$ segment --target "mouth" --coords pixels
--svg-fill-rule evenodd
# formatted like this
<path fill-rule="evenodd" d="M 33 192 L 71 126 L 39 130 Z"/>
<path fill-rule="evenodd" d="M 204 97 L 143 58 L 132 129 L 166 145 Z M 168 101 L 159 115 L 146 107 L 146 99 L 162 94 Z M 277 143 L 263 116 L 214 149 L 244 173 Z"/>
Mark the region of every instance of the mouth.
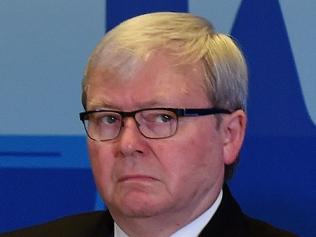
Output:
<path fill-rule="evenodd" d="M 126 182 L 149 182 L 156 181 L 158 180 L 153 177 L 145 175 L 126 175 L 121 177 L 118 180 L 119 183 Z"/>

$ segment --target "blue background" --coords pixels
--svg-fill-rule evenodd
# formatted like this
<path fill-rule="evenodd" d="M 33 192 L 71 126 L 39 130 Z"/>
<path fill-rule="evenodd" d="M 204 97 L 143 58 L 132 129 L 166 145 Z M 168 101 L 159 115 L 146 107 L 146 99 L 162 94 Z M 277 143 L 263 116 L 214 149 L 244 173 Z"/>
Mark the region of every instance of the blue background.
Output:
<path fill-rule="evenodd" d="M 28 5 L 21 0 L 5 0 L 0 3 L 0 24 L 7 34 L 0 34 L 0 58 L 1 86 L 0 165 L 0 232 L 50 220 L 66 215 L 104 208 L 95 188 L 89 165 L 85 139 L 77 114 L 80 110 L 80 85 L 81 75 L 87 57 L 104 32 L 127 18 L 143 13 L 158 11 L 189 11 L 210 19 L 218 30 L 232 34 L 238 41 L 246 56 L 249 66 L 250 82 L 249 87 L 250 91 L 248 112 L 249 122 L 246 140 L 242 151 L 240 164 L 230 185 L 234 194 L 247 214 L 307 237 L 316 236 L 316 134 L 315 117 L 316 97 L 315 68 L 309 65 L 316 55 L 314 45 L 306 43 L 306 38 L 316 39 L 316 31 L 309 28 L 316 19 L 307 17 L 310 9 L 316 9 L 316 4 L 308 0 L 294 4 L 289 1 L 255 1 L 251 0 L 235 1 L 193 1 L 115 0 L 86 2 L 57 0 L 53 5 L 50 1 L 30 0 Z M 54 55 L 57 49 L 62 49 L 61 55 Z M 301 38 L 302 30 L 308 35 Z M 23 71 L 21 65 L 28 65 Z M 44 54 L 47 48 L 51 50 Z"/>

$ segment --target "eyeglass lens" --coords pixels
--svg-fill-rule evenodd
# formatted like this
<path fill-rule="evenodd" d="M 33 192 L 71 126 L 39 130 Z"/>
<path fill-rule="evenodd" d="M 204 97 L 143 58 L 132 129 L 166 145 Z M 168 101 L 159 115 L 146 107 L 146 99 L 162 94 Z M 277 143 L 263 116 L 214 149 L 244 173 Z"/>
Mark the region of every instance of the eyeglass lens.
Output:
<path fill-rule="evenodd" d="M 173 112 L 168 110 L 159 109 L 155 110 L 143 110 L 135 113 L 134 117 L 136 121 L 137 126 L 139 130 L 145 137 L 150 138 L 163 138 L 171 136 L 175 133 L 177 126 L 177 115 Z M 121 129 L 124 125 L 123 117 L 120 113 L 116 112 L 111 112 L 99 111 L 101 112 L 90 113 L 88 118 L 85 122 L 85 127 L 90 138 L 97 140 L 110 140 L 116 138 L 119 134 Z"/>

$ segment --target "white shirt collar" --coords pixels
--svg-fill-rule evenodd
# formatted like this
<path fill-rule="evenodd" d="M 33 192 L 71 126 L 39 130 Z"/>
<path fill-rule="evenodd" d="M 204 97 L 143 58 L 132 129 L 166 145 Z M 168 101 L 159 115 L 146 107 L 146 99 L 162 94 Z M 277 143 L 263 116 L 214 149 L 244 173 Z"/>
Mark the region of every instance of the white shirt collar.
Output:
<path fill-rule="evenodd" d="M 116 223 L 115 221 L 114 223 L 114 237 L 128 237 L 128 236 Z"/>
<path fill-rule="evenodd" d="M 208 209 L 197 218 L 187 225 L 177 231 L 170 236 L 171 237 L 197 237 L 199 234 L 211 219 L 215 213 L 219 206 L 221 202 L 223 194 L 223 193 L 222 189 L 216 200 L 210 208 Z M 115 222 L 114 225 L 114 237 L 128 237 L 128 236 Z"/>

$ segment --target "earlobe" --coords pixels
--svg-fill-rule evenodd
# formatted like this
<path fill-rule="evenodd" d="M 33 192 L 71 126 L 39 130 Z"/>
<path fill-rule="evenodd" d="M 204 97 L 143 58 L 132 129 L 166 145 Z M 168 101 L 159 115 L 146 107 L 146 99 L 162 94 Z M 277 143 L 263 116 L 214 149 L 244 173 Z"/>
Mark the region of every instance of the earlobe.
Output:
<path fill-rule="evenodd" d="M 224 116 L 222 123 L 223 135 L 223 145 L 224 163 L 227 165 L 234 163 L 236 160 L 242 145 L 244 139 L 246 128 L 247 118 L 246 113 L 242 110 L 238 110 L 227 116 Z"/>

